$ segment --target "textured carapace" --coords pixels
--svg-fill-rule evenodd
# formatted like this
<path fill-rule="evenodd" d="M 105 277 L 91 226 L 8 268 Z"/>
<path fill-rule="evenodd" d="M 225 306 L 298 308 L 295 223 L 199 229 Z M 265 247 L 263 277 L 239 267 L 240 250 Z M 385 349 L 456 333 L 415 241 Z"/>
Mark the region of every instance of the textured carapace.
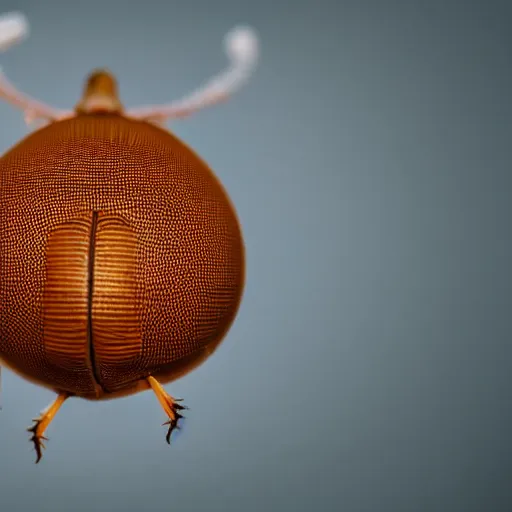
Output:
<path fill-rule="evenodd" d="M 189 364 L 204 357 L 225 333 L 236 313 L 241 296 L 244 274 L 243 246 L 237 218 L 224 189 L 205 164 L 176 137 L 151 124 L 114 115 L 91 114 L 57 122 L 33 133 L 3 156 L 0 165 L 0 309 L 0 352 L 8 364 L 26 376 L 48 387 L 92 398 L 126 389 L 151 374 L 165 380 L 174 376 L 183 360 Z"/>

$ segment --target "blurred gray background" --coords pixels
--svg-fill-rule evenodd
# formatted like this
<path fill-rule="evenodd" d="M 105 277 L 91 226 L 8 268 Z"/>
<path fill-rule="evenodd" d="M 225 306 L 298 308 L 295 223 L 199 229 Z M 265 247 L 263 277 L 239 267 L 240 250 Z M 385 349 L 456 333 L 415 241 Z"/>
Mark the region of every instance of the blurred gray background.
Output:
<path fill-rule="evenodd" d="M 8 373 L 4 374 L 0 420 L 0 511 L 179 511 L 510 512 L 512 508 L 512 364 L 511 265 L 512 5 L 509 1 L 437 1 L 218 0 L 214 1 L 2 0 L 0 12 L 22 10 L 32 23 L 31 38 L 0 57 L 5 72 L 22 90 L 56 106 L 71 107 L 78 101 L 85 75 L 96 66 L 109 66 L 118 76 L 125 105 L 133 106 L 178 98 L 226 65 L 221 43 L 224 33 L 238 23 L 254 25 L 261 37 L 262 61 L 251 83 L 230 102 L 170 126 L 209 163 L 226 186 L 239 211 L 247 243 L 248 282 L 240 314 L 220 350 L 199 369 L 166 388 L 190 406 L 184 426 L 171 448 L 165 444 L 164 414 L 152 392 L 100 404 L 70 399 L 48 430 L 50 441 L 40 466 L 35 466 L 25 427 L 55 396 Z M 27 133 L 20 111 L 0 103 L 0 148 L 3 152 Z"/>

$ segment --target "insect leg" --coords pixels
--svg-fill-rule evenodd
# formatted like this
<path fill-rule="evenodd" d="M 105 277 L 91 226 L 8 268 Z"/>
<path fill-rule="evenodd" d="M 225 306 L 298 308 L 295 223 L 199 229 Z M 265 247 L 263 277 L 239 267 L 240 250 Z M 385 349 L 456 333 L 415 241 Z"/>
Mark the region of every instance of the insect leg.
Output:
<path fill-rule="evenodd" d="M 172 433 L 175 429 L 179 429 L 178 421 L 183 417 L 178 411 L 188 408 L 177 403 L 182 399 L 177 399 L 170 396 L 163 387 L 154 377 L 150 376 L 147 381 L 156 395 L 169 420 L 162 425 L 170 425 L 166 437 L 167 444 L 170 444 L 170 438 Z"/>
<path fill-rule="evenodd" d="M 33 434 L 30 440 L 34 443 L 37 456 L 36 464 L 42 459 L 42 449 L 45 448 L 42 440 L 48 440 L 44 435 L 47 428 L 64 402 L 69 398 L 70 394 L 66 393 L 60 393 L 56 399 L 38 418 L 33 420 L 35 424 L 27 429 L 27 430 Z"/>

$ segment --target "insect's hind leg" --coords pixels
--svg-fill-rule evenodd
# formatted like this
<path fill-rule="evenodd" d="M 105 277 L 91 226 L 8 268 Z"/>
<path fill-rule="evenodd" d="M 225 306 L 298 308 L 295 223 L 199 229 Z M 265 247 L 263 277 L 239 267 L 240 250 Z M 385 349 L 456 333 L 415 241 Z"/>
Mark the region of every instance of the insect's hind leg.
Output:
<path fill-rule="evenodd" d="M 47 428 L 63 404 L 71 395 L 68 393 L 62 392 L 57 397 L 55 401 L 37 418 L 33 420 L 35 424 L 27 429 L 27 430 L 33 434 L 30 440 L 34 445 L 37 455 L 36 464 L 42 459 L 42 449 L 45 448 L 42 440 L 48 440 L 44 435 Z"/>
<path fill-rule="evenodd" d="M 170 425 L 166 437 L 167 442 L 169 445 L 172 432 L 176 429 L 179 429 L 178 421 L 184 417 L 178 412 L 187 408 L 188 407 L 178 404 L 182 400 L 171 397 L 154 377 L 151 376 L 146 379 L 149 384 L 156 395 L 161 405 L 169 419 L 164 425 Z"/>

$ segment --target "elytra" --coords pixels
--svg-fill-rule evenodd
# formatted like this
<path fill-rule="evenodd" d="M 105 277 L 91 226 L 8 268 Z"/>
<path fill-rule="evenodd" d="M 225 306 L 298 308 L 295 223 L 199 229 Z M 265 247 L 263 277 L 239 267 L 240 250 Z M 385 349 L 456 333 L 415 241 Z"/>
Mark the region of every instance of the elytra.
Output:
<path fill-rule="evenodd" d="M 226 191 L 205 162 L 161 124 L 167 120 L 184 116 L 229 97 L 251 73 L 257 60 L 257 40 L 252 30 L 239 28 L 229 34 L 225 42 L 232 61 L 230 68 L 198 91 L 180 101 L 160 106 L 125 110 L 119 100 L 116 79 L 106 70 L 96 70 L 87 79 L 83 95 L 73 111 L 59 111 L 24 95 L 1 76 L 0 95 L 24 110 L 28 120 L 43 120 L 46 124 L 15 145 L 0 160 L 0 355 L 2 362 L 26 379 L 56 391 L 57 399 L 29 430 L 40 462 L 45 431 L 61 405 L 70 397 L 98 400 L 116 398 L 152 388 L 168 417 L 167 443 L 181 416 L 182 406 L 161 387 L 196 367 L 215 350 L 236 318 L 244 287 L 244 245 L 238 218 Z M 23 15 L 11 13 L 0 18 L 0 46 L 2 50 L 25 35 L 28 26 Z"/>

